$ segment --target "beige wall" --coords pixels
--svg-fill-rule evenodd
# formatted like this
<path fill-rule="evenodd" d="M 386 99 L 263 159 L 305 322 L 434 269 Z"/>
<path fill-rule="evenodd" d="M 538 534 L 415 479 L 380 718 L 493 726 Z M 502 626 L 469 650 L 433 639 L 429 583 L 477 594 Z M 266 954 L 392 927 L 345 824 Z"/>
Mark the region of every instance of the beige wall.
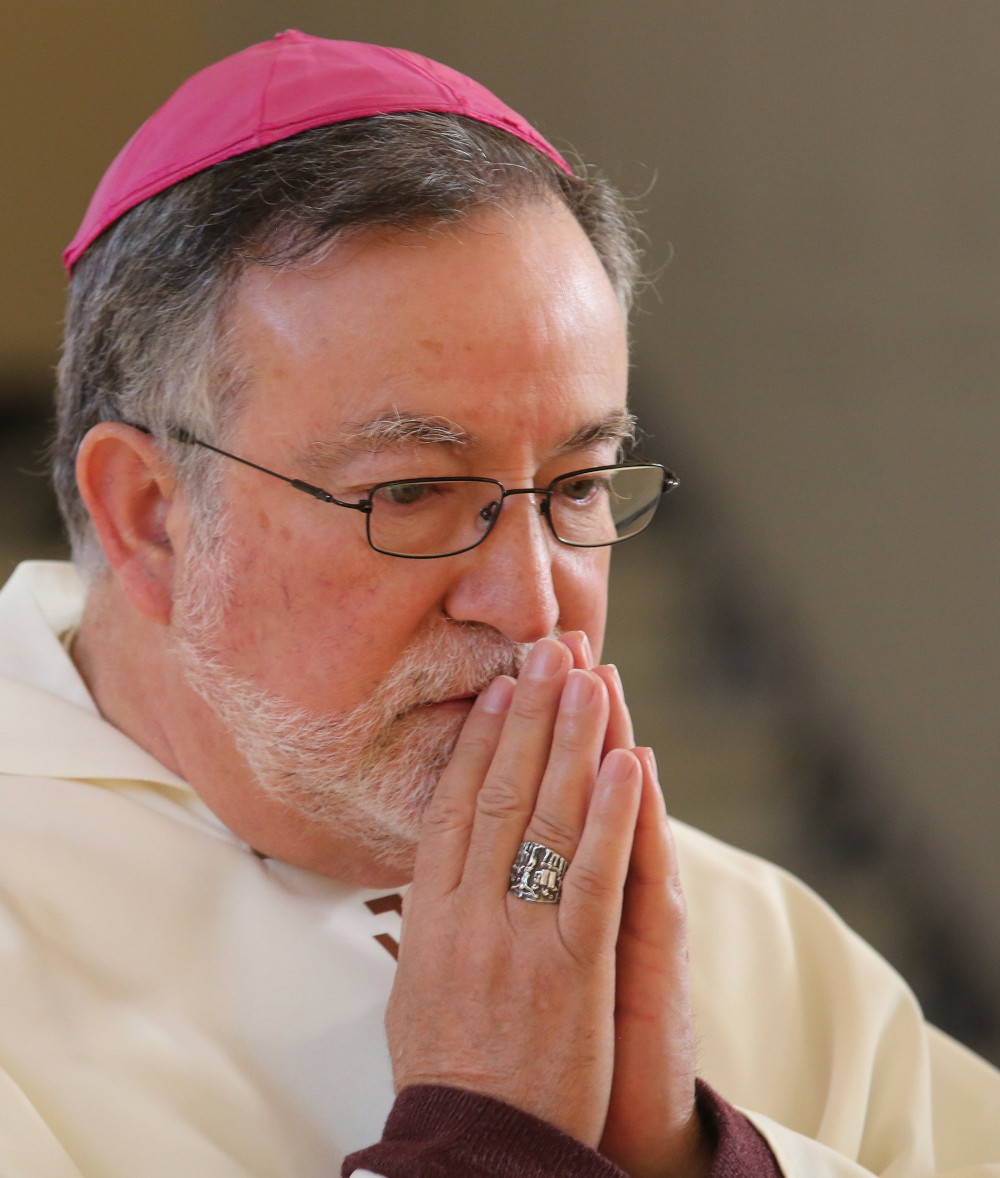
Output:
<path fill-rule="evenodd" d="M 52 364 L 62 313 L 63 276 L 59 255 L 75 231 L 100 173 L 142 118 L 171 92 L 183 75 L 206 60 L 197 4 L 156 5 L 107 0 L 88 5 L 59 0 L 44 4 L 5 4 L 1 27 L 0 101 L 4 112 L 0 124 L 0 189 L 3 195 L 2 241 L 3 261 L 0 271 L 0 353 L 8 380 L 11 369 L 33 373 Z"/>
<path fill-rule="evenodd" d="M 213 5 L 59 2 L 6 13 L 0 89 L 4 111 L 0 356 L 6 373 L 44 369 L 53 359 L 62 283 L 57 260 L 103 167 L 141 118 L 191 69 L 290 24 L 327 35 L 383 40 L 428 52 L 478 76 L 561 140 L 569 140 L 637 191 L 658 180 L 644 200 L 654 268 L 674 254 L 637 322 L 637 384 L 657 392 L 649 412 L 658 456 L 678 465 L 691 494 L 711 507 L 749 589 L 785 626 L 816 681 L 816 702 L 855 737 L 882 784 L 891 821 L 916 828 L 928 850 L 928 869 L 1000 973 L 1000 935 L 994 867 L 1000 847 L 1000 739 L 996 679 L 1000 640 L 998 515 L 1000 511 L 997 309 L 1000 304 L 1000 6 L 967 0 L 693 3 L 676 0 L 521 0 L 409 4 L 217 0 Z"/>

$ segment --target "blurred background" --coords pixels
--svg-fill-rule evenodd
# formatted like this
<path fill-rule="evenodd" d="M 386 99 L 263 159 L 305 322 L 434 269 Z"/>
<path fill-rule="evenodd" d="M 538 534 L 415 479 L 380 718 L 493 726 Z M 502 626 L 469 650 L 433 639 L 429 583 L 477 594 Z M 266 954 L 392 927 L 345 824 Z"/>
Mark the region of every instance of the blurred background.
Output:
<path fill-rule="evenodd" d="M 1000 1063 L 1000 796 L 998 473 L 1000 342 L 1000 9 L 994 0 L 698 3 L 694 0 L 367 0 L 174 0 L 168 5 L 137 0 L 51 0 L 43 5 L 6 5 L 2 19 L 0 331 L 0 560 L 4 575 L 23 556 L 62 556 L 64 545 L 43 473 L 64 283 L 59 259 L 103 170 L 134 129 L 193 70 L 284 28 L 408 47 L 445 61 L 489 85 L 563 147 L 600 166 L 633 196 L 647 234 L 650 286 L 635 318 L 634 400 L 648 435 L 644 452 L 676 469 L 683 483 L 649 536 L 616 554 L 608 657 L 619 662 L 633 701 L 639 740 L 654 745 L 673 814 L 790 867 L 820 891 L 911 980 L 932 1019 Z"/>

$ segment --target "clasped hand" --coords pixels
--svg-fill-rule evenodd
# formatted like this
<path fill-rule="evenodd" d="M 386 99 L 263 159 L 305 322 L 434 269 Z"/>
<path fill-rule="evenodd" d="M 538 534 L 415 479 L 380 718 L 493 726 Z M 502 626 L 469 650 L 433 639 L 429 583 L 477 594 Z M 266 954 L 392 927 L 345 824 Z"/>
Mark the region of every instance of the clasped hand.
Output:
<path fill-rule="evenodd" d="M 632 729 L 617 672 L 610 666 L 593 667 L 587 637 L 578 632 L 536 643 L 517 681 L 501 676 L 476 700 L 428 809 L 404 916 L 399 967 L 386 1019 L 396 1090 L 419 1083 L 464 1088 L 505 1101 L 598 1148 L 635 1178 L 701 1175 L 712 1159 L 695 1110 L 693 1033 L 686 961 L 684 907 L 670 832 L 651 750 L 632 748 Z M 523 840 L 543 843 L 570 861 L 558 906 L 523 901 L 507 891 L 511 864 Z"/>

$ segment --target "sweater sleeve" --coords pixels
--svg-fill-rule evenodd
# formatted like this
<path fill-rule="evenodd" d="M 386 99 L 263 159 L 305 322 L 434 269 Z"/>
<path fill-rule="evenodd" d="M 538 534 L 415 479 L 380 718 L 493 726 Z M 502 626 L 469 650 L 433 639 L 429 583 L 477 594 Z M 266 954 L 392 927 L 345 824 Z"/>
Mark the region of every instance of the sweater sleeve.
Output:
<path fill-rule="evenodd" d="M 503 1102 L 472 1092 L 440 1086 L 414 1086 L 399 1093 L 388 1119 L 380 1143 L 346 1157 L 342 1171 L 343 1178 L 360 1169 L 387 1178 L 625 1178 L 625 1172 L 602 1155 L 548 1123 Z M 698 1082 L 698 1109 L 708 1134 L 716 1143 L 715 1160 L 707 1178 L 782 1178 L 767 1145 L 749 1122 L 705 1084 Z"/>
<path fill-rule="evenodd" d="M 706 1178 L 782 1178 L 782 1173 L 768 1145 L 749 1120 L 723 1099 L 708 1085 L 699 1079 L 697 1086 L 699 1114 L 706 1129 L 716 1142 L 716 1153 L 713 1165 Z"/>

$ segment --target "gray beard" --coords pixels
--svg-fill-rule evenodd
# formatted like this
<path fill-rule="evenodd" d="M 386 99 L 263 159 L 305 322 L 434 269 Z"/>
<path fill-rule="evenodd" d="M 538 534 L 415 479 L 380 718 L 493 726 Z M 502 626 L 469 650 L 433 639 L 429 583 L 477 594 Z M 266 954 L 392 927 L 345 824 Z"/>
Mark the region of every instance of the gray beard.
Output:
<path fill-rule="evenodd" d="M 443 714 L 421 705 L 480 692 L 498 675 L 517 676 L 531 645 L 514 643 L 489 626 L 446 620 L 419 635 L 368 697 L 342 715 L 315 713 L 267 690 L 226 664 L 221 641 L 233 580 L 224 538 L 216 534 L 190 554 L 173 612 L 178 658 L 187 682 L 209 707 L 230 736 L 259 788 L 384 863 L 398 862 L 413 852 L 428 802 L 451 756 L 464 720 L 461 715 Z"/>

